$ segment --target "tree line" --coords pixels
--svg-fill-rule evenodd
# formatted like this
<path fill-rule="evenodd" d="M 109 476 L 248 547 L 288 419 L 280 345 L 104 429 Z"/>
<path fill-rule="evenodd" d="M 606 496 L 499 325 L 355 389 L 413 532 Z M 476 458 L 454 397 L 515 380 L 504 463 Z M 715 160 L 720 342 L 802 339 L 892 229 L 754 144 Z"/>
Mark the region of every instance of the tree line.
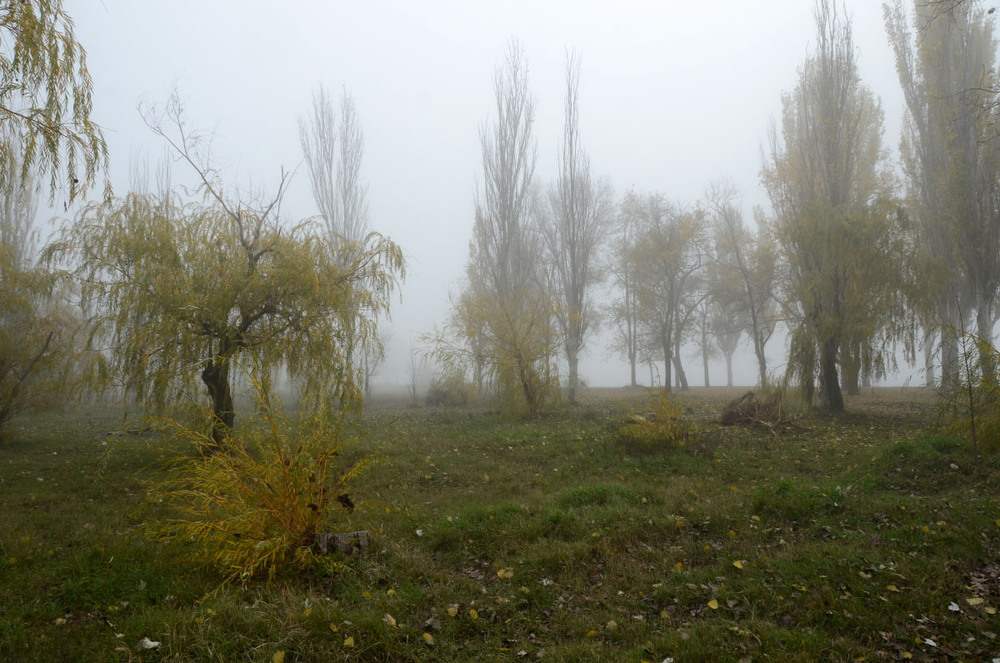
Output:
<path fill-rule="evenodd" d="M 806 400 L 839 413 L 845 397 L 895 369 L 898 352 L 911 364 L 922 347 L 927 385 L 955 385 L 968 335 L 992 345 L 1000 280 L 1000 149 L 997 133 L 997 45 L 991 12 L 976 3 L 915 2 L 909 9 L 900 0 L 884 5 L 885 22 L 907 108 L 898 165 L 891 162 L 884 140 L 884 113 L 878 97 L 861 79 L 850 18 L 833 0 L 822 0 L 815 5 L 815 45 L 800 66 L 795 87 L 780 98 L 781 111 L 762 148 L 761 182 L 771 210 L 755 209 L 752 224 L 744 218 L 739 191 L 725 179 L 710 183 L 700 201 L 685 205 L 655 192 L 629 191 L 617 198 L 592 170 L 579 129 L 580 59 L 567 57 L 564 130 L 557 147 L 558 167 L 554 181 L 543 184 L 535 173 L 534 103 L 522 50 L 513 42 L 493 79 L 497 113 L 481 130 L 481 177 L 466 276 L 448 321 L 429 336 L 433 356 L 452 381 L 470 380 L 481 394 L 493 394 L 507 410 L 536 413 L 564 393 L 573 403 L 579 382 L 578 360 L 599 322 L 611 329 L 615 351 L 628 362 L 633 386 L 640 366 L 649 366 L 666 389 L 689 386 L 681 347 L 697 346 L 707 386 L 709 356 L 722 353 L 732 381 L 732 357 L 742 342 L 753 348 L 760 383 L 777 378 L 799 386 Z M 787 330 L 788 343 L 784 374 L 774 375 L 767 362 L 767 347 L 779 325 Z M 997 370 L 992 352 L 979 352 L 975 360 L 980 378 L 995 381 Z M 610 303 L 598 305 L 601 287 L 611 290 Z"/>

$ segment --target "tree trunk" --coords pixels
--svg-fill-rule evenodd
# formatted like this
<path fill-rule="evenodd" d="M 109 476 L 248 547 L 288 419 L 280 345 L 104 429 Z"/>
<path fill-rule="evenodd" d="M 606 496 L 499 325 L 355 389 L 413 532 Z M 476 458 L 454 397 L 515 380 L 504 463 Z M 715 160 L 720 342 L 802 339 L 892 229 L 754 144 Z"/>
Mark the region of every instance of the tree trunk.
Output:
<path fill-rule="evenodd" d="M 677 386 L 683 391 L 689 390 L 689 384 L 680 357 L 680 345 L 679 342 L 675 344 L 674 351 L 672 356 L 674 369 L 676 373 L 676 378 Z"/>
<path fill-rule="evenodd" d="M 662 337 L 664 356 L 664 376 L 663 383 L 665 391 L 671 391 L 673 386 L 672 383 L 673 379 L 672 368 L 672 346 L 666 334 L 665 333 Z"/>
<path fill-rule="evenodd" d="M 708 338 L 707 329 L 703 318 L 702 331 L 702 363 L 704 379 L 704 387 L 710 387 L 709 370 L 708 343 Z"/>
<path fill-rule="evenodd" d="M 733 384 L 733 352 L 729 352 L 725 353 L 725 357 L 727 373 L 727 386 L 732 388 Z"/>
<path fill-rule="evenodd" d="M 568 371 L 568 400 L 570 405 L 576 405 L 576 394 L 578 379 L 578 363 L 579 357 L 577 351 L 567 351 Z"/>
<path fill-rule="evenodd" d="M 216 356 L 205 364 L 201 374 L 202 379 L 207 388 L 212 404 L 213 421 L 212 426 L 212 441 L 220 449 L 224 448 L 224 443 L 235 423 L 235 415 L 231 387 L 229 380 L 229 361 L 225 358 Z"/>
<path fill-rule="evenodd" d="M 835 341 L 826 341 L 821 348 L 820 367 L 821 393 L 821 403 L 829 412 L 839 413 L 844 411 L 844 403 L 837 368 L 837 351 L 839 343 Z"/>
<path fill-rule="evenodd" d="M 861 363 L 858 357 L 848 350 L 842 350 L 841 355 L 841 364 L 843 387 L 848 396 L 855 396 L 860 394 L 860 382 L 859 382 Z"/>
<path fill-rule="evenodd" d="M 634 350 L 629 352 L 630 373 L 631 385 L 633 387 L 637 386 L 637 375 L 636 354 Z"/>
<path fill-rule="evenodd" d="M 934 358 L 934 347 L 935 333 L 933 328 L 926 328 L 924 334 L 923 345 L 924 355 L 925 377 L 925 387 L 933 388 L 937 386 L 936 381 Z"/>

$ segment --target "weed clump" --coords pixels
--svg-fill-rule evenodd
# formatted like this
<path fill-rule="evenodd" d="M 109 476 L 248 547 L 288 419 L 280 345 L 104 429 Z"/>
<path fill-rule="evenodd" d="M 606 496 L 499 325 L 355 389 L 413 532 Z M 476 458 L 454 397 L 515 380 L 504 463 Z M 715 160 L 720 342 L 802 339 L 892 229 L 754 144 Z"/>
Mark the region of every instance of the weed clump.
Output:
<path fill-rule="evenodd" d="M 695 433 L 695 425 L 669 397 L 668 391 L 660 389 L 654 398 L 651 409 L 643 414 L 630 414 L 620 423 L 614 433 L 615 443 L 627 451 L 645 453 L 681 448 L 690 442 Z"/>

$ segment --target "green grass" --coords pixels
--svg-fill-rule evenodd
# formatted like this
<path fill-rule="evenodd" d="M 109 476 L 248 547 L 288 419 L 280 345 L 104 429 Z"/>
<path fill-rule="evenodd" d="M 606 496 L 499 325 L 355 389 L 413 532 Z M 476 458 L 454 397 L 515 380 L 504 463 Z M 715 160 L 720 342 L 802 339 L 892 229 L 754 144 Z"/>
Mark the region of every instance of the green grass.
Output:
<path fill-rule="evenodd" d="M 340 576 L 290 578 L 219 589 L 220 573 L 184 566 L 179 548 L 145 540 L 134 531 L 160 508 L 144 502 L 145 487 L 179 448 L 175 442 L 154 436 L 115 437 L 107 454 L 106 436 L 120 421 L 120 412 L 97 409 L 26 419 L 16 443 L 0 449 L 0 661 L 271 661 L 281 651 L 285 661 L 550 661 L 901 660 L 992 660 L 1000 652 L 1000 458 L 989 454 L 975 460 L 965 443 L 933 433 L 934 403 L 924 392 L 882 390 L 848 401 L 849 416 L 809 419 L 777 439 L 762 431 L 718 428 L 710 420 L 740 390 L 695 390 L 676 398 L 697 424 L 697 438 L 682 447 L 636 454 L 615 444 L 615 423 L 628 408 L 645 411 L 646 397 L 622 393 L 593 394 L 584 406 L 531 421 L 511 422 L 471 408 L 417 409 L 375 404 L 368 412 L 351 453 L 379 459 L 353 494 L 358 510 L 337 524 L 338 530 L 370 529 L 375 540 L 370 550 Z M 143 637 L 162 643 L 155 649 L 141 649 Z"/>

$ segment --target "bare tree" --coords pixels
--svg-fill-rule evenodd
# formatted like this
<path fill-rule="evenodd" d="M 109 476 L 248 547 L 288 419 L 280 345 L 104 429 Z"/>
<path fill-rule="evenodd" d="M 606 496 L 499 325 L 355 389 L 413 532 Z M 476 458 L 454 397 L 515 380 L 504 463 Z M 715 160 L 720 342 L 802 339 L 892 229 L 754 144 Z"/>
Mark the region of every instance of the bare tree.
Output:
<path fill-rule="evenodd" d="M 638 290 L 636 268 L 633 258 L 637 245 L 641 225 L 642 203 L 641 196 L 630 190 L 621 201 L 616 222 L 616 228 L 606 269 L 611 276 L 612 288 L 618 294 L 605 308 L 605 317 L 611 321 L 613 332 L 612 348 L 628 361 L 630 369 L 630 386 L 637 386 L 637 363 L 639 359 L 640 343 Z"/>
<path fill-rule="evenodd" d="M 508 412 L 524 411 L 535 415 L 553 394 L 552 361 L 556 351 L 552 300 L 548 285 L 543 242 L 535 218 L 538 203 L 534 181 L 537 148 L 533 137 L 534 103 L 528 89 L 527 69 L 520 48 L 512 42 L 494 78 L 497 118 L 480 130 L 483 177 L 476 199 L 475 220 L 467 270 L 467 285 L 455 302 L 453 314 L 445 330 L 434 335 L 432 357 L 454 373 L 476 371 L 476 380 L 489 378 L 503 406 Z"/>
<path fill-rule="evenodd" d="M 765 348 L 775 329 L 779 313 L 775 298 L 776 278 L 776 254 L 765 230 L 761 227 L 755 235 L 745 226 L 739 204 L 739 193 L 732 181 L 720 180 L 711 184 L 705 197 L 714 227 L 713 299 L 717 307 L 729 312 L 728 321 L 719 332 L 721 336 L 735 334 L 738 340 L 739 330 L 745 329 L 750 338 L 758 365 L 758 377 L 761 385 L 767 380 L 767 362 Z"/>
<path fill-rule="evenodd" d="M 347 268 L 365 253 L 367 243 L 371 237 L 366 185 L 362 181 L 361 170 L 364 154 L 364 137 L 353 98 L 346 90 L 341 95 L 339 123 L 331 94 L 321 85 L 313 96 L 312 113 L 308 120 L 300 119 L 299 126 L 300 142 L 308 169 L 313 196 L 322 217 L 331 250 L 338 263 Z M 344 321 L 345 339 L 350 360 L 361 367 L 364 378 L 364 389 L 367 394 L 370 390 L 370 380 L 384 360 L 383 344 L 366 344 L 358 347 L 354 341 L 356 333 L 352 323 L 359 317 L 352 315 Z M 374 317 L 371 322 L 377 326 L 381 321 Z M 356 307 L 364 306 L 363 302 L 358 301 Z"/>
<path fill-rule="evenodd" d="M 589 294 L 598 279 L 597 253 L 604 238 L 610 206 L 610 188 L 595 181 L 592 176 L 589 159 L 581 144 L 579 125 L 579 87 L 580 59 L 573 55 L 567 55 L 566 76 L 565 123 L 559 155 L 559 177 L 549 197 L 549 214 L 543 216 L 542 231 L 549 259 L 554 266 L 554 279 L 561 301 L 555 310 L 568 366 L 567 386 L 569 403 L 576 403 L 579 357 L 595 321 L 595 313 Z"/>

